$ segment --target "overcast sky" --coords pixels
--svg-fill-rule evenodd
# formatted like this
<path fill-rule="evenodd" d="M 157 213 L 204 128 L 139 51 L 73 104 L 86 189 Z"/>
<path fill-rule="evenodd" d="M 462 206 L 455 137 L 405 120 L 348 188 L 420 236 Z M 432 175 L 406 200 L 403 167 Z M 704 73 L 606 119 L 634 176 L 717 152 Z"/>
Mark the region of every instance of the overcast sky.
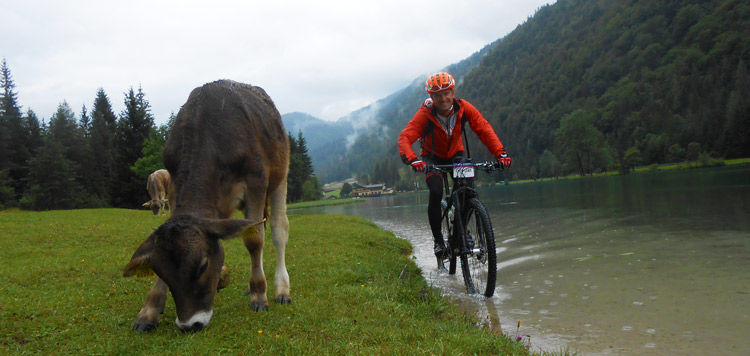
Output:
<path fill-rule="evenodd" d="M 90 111 L 98 88 L 104 88 L 117 115 L 123 110 L 124 92 L 141 87 L 150 105 L 157 124 L 165 123 L 171 113 L 178 111 L 192 89 L 208 82 L 226 78 L 263 87 L 273 99 L 281 113 L 304 112 L 325 120 L 335 120 L 407 86 L 416 78 L 462 60 L 491 42 L 508 34 L 551 0 L 368 0 L 300 0 L 192 1 L 132 0 L 128 1 L 88 0 L 0 0 L 0 56 L 6 59 L 23 113 L 30 109 L 48 122 L 61 102 L 66 101 L 79 116 L 83 105 Z"/>

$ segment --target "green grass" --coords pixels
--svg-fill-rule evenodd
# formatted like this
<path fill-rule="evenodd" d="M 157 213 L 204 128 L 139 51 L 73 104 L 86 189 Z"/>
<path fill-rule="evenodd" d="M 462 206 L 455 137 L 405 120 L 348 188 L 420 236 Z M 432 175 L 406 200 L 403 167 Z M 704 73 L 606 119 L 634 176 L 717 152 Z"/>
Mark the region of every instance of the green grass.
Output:
<path fill-rule="evenodd" d="M 361 218 L 336 215 L 290 215 L 291 231 L 287 252 L 287 263 L 292 285 L 293 304 L 289 305 L 272 304 L 269 311 L 257 313 L 250 310 L 248 297 L 243 296 L 250 273 L 250 259 L 240 239 L 225 240 L 226 264 L 230 267 L 232 283 L 215 298 L 214 317 L 206 330 L 192 334 L 181 334 L 174 324 L 175 308 L 170 296 L 158 327 L 154 332 L 142 334 L 131 331 L 136 315 L 153 283 L 153 278 L 123 278 L 122 270 L 136 248 L 164 219 L 147 211 L 114 209 L 39 212 L 1 211 L 0 218 L 0 354 L 83 354 L 250 355 L 259 354 L 302 355 L 379 355 L 528 355 L 528 347 L 476 326 L 475 316 L 461 313 L 435 290 L 428 286 L 410 257 L 411 245 Z M 264 260 L 269 286 L 269 300 L 273 300 L 274 246 L 267 235 Z"/>
<path fill-rule="evenodd" d="M 327 197 L 330 196 L 336 197 L 334 198 L 338 198 L 340 197 L 341 189 L 336 189 L 338 190 L 331 191 L 327 193 L 323 194 Z"/>
<path fill-rule="evenodd" d="M 308 208 L 312 207 L 325 206 L 345 204 L 361 202 L 365 201 L 364 199 L 344 198 L 345 199 L 322 200 L 301 202 L 288 204 L 287 209 L 291 210 L 299 208 Z"/>

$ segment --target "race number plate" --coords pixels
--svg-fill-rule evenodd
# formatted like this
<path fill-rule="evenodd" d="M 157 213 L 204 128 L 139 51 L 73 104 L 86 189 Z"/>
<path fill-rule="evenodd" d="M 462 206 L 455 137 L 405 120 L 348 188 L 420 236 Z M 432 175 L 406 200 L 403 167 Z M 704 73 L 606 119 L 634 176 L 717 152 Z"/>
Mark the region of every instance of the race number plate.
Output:
<path fill-rule="evenodd" d="M 453 166 L 454 167 L 453 172 L 453 178 L 474 178 L 474 169 L 471 163 L 454 163 Z"/>

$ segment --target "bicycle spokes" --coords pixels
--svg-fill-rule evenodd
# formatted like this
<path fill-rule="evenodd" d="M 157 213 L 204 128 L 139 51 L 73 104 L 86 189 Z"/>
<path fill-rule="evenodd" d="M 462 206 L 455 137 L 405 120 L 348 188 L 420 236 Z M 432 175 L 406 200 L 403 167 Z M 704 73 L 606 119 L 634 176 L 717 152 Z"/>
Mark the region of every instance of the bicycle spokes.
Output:
<path fill-rule="evenodd" d="M 464 222 L 466 229 L 466 239 L 473 241 L 473 247 L 469 253 L 461 256 L 463 274 L 468 291 L 474 290 L 476 293 L 480 293 L 487 297 L 493 296 L 494 292 L 496 280 L 496 256 L 494 236 L 489 218 L 484 207 L 478 199 L 473 198 L 468 201 L 468 213 Z"/>

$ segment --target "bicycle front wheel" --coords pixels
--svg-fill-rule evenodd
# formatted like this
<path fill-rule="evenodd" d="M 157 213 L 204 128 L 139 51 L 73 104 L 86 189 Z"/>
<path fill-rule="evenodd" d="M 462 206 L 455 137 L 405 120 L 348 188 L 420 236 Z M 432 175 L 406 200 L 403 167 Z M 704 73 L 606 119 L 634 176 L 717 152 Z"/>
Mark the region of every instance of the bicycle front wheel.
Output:
<path fill-rule="evenodd" d="M 467 244 L 469 245 L 471 253 L 466 254 L 462 254 L 461 259 L 462 270 L 468 293 L 480 293 L 487 297 L 493 296 L 495 290 L 497 274 L 497 262 L 496 247 L 493 229 L 489 216 L 484 206 L 478 198 L 472 198 L 468 202 L 464 217 L 466 238 Z"/>

